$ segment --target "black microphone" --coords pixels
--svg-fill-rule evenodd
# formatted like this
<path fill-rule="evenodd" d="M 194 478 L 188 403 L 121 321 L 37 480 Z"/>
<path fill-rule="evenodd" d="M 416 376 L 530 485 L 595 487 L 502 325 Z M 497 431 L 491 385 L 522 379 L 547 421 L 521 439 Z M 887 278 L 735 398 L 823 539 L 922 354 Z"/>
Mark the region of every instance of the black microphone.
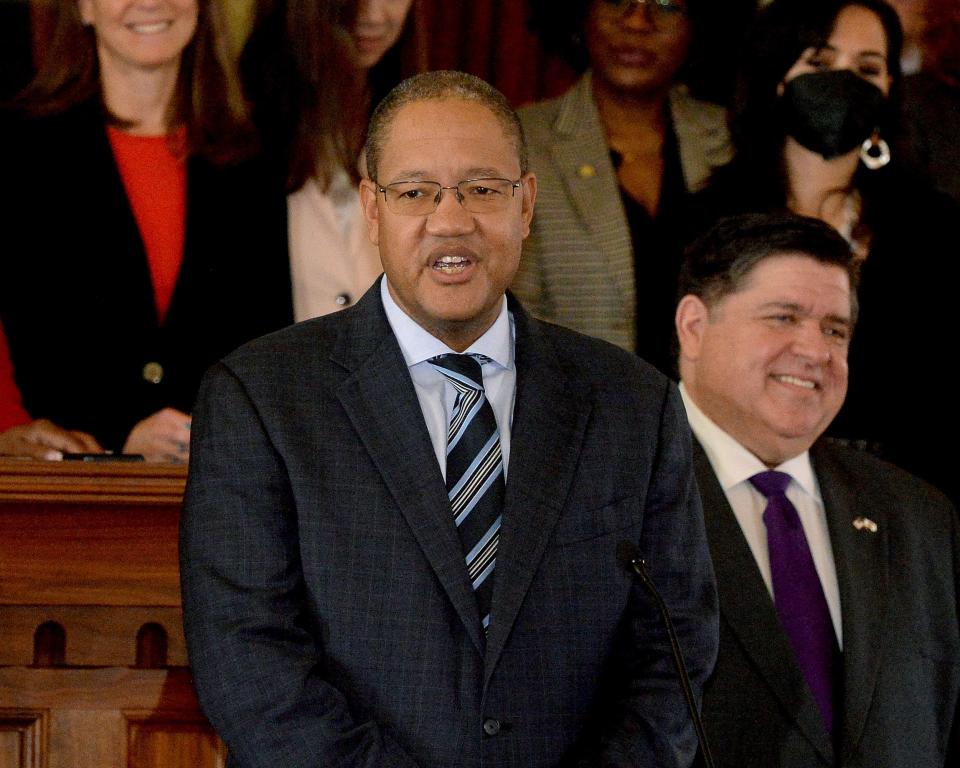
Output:
<path fill-rule="evenodd" d="M 628 541 L 621 541 L 617 548 L 617 556 L 639 580 L 654 601 L 660 613 L 670 641 L 674 663 L 699 742 L 704 768 L 715 768 L 707 737 L 695 699 L 686 666 L 675 629 L 667 607 L 649 574 L 646 567 L 646 563 L 641 557 L 636 545 Z"/>

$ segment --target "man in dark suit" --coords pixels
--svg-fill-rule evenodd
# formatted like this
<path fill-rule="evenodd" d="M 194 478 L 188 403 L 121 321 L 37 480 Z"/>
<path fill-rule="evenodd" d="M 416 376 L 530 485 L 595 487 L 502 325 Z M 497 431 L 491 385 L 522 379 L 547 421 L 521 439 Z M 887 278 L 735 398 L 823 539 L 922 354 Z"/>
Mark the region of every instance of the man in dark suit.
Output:
<path fill-rule="evenodd" d="M 874 457 L 818 439 L 843 403 L 847 384 L 847 350 L 856 315 L 855 269 L 848 245 L 831 227 L 811 218 L 760 215 L 726 219 L 689 250 L 684 267 L 676 323 L 680 346 L 681 391 L 695 438 L 695 464 L 718 586 L 721 614 L 720 648 L 716 669 L 704 692 L 703 718 L 719 765 L 734 768 L 813 768 L 826 765 L 862 768 L 942 768 L 959 764 L 957 706 L 960 687 L 960 620 L 958 616 L 960 545 L 955 512 L 942 494 L 914 477 Z"/>
<path fill-rule="evenodd" d="M 361 203 L 387 273 L 355 307 L 291 327 L 239 349 L 208 373 L 197 404 L 181 541 L 185 628 L 200 701 L 237 766 L 518 766 L 689 766 L 696 742 L 657 611 L 617 554 L 639 549 L 671 609 L 698 694 L 716 651 L 716 599 L 680 399 L 668 380 L 620 349 L 532 319 L 504 292 L 516 269 L 537 196 L 517 118 L 499 92 L 468 74 L 433 72 L 403 82 L 375 110 L 368 135 Z"/>

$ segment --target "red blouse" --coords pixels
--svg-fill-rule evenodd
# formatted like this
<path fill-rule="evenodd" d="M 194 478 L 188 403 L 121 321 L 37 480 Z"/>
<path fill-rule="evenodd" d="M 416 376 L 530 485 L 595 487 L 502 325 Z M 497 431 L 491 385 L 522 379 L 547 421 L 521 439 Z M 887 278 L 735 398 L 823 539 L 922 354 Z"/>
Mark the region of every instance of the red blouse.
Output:
<path fill-rule="evenodd" d="M 186 220 L 186 164 L 171 151 L 171 140 L 165 136 L 133 136 L 111 126 L 106 129 L 131 207 L 143 241 L 152 278 L 159 322 L 163 322 L 170 304 L 182 261 Z"/>
<path fill-rule="evenodd" d="M 29 415 L 22 406 L 21 396 L 14 380 L 13 369 L 5 334 L 0 323 L 0 432 L 14 426 L 26 423 L 31 420 Z"/>

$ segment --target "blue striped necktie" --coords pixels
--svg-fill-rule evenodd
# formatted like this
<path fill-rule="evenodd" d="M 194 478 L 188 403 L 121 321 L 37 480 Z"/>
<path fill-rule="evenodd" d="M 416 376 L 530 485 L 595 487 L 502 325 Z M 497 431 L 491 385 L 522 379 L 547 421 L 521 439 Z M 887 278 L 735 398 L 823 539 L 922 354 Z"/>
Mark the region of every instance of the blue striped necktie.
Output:
<path fill-rule="evenodd" d="M 457 392 L 448 430 L 446 462 L 446 482 L 455 524 L 461 540 L 468 574 L 477 598 L 482 623 L 485 631 L 489 628 L 493 581 L 504 496 L 503 463 L 498 429 L 493 411 L 485 395 L 480 362 L 472 355 L 446 354 L 428 360 L 453 386 Z"/>

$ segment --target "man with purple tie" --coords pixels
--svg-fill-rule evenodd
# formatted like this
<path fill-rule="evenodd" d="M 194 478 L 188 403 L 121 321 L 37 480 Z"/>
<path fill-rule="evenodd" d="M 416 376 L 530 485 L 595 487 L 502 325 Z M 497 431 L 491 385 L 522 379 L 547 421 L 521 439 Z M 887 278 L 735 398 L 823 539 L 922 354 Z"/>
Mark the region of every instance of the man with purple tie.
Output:
<path fill-rule="evenodd" d="M 847 391 L 847 352 L 856 317 L 856 267 L 847 242 L 830 227 L 815 219 L 780 214 L 741 216 L 723 220 L 687 251 L 676 315 L 681 391 L 694 437 L 694 461 L 718 585 L 721 613 L 720 649 L 715 671 L 705 690 L 702 712 L 717 764 L 739 768 L 815 768 L 821 766 L 888 768 L 939 768 L 960 764 L 960 733 L 957 709 L 960 686 L 960 542 L 955 511 L 943 495 L 919 480 L 864 453 L 819 439 L 842 405 Z"/>

